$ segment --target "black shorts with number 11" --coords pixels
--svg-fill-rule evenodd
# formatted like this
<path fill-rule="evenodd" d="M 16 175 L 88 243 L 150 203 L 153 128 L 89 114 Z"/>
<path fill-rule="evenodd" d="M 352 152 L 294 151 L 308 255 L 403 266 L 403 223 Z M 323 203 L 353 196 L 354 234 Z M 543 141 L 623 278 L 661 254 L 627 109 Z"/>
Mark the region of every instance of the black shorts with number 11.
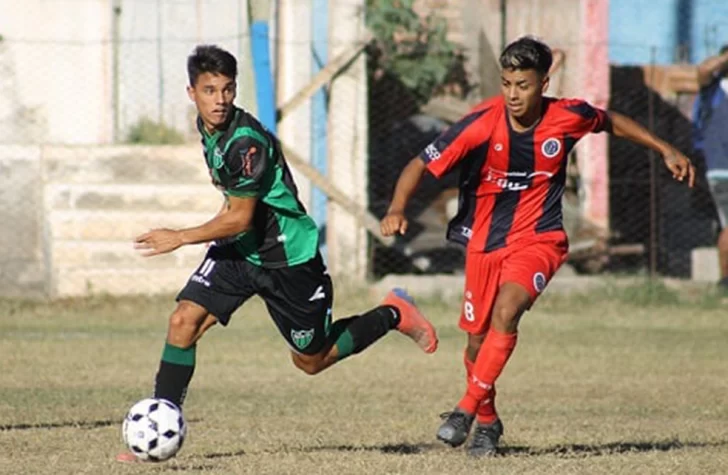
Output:
<path fill-rule="evenodd" d="M 227 325 L 232 314 L 252 296 L 257 295 L 263 299 L 274 322 L 292 350 L 305 354 L 315 354 L 321 351 L 326 344 L 331 318 L 331 310 L 333 299 L 333 285 L 319 253 L 306 263 L 284 268 L 270 269 L 254 265 L 241 256 L 232 245 L 213 245 L 209 249 L 202 263 L 189 279 L 186 285 L 177 296 L 177 301 L 186 300 L 194 302 L 208 310 L 223 325 Z"/>

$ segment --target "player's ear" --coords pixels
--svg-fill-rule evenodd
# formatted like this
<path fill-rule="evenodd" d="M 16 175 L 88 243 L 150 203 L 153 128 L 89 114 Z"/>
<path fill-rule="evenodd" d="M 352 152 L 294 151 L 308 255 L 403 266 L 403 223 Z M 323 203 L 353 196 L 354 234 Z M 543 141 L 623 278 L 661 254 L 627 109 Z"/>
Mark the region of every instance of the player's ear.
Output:
<path fill-rule="evenodd" d="M 189 85 L 186 88 L 188 96 L 190 99 L 190 100 L 194 102 L 195 100 L 195 90 L 193 86 Z"/>
<path fill-rule="evenodd" d="M 550 76 L 546 75 L 545 75 L 542 80 L 541 90 L 542 94 L 546 93 L 549 87 L 550 83 Z"/>

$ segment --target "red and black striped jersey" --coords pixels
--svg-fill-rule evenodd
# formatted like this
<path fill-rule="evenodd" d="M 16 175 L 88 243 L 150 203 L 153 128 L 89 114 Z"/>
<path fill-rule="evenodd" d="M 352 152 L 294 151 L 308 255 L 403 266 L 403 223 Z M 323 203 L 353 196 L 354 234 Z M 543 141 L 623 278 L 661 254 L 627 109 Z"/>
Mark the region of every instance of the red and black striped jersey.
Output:
<path fill-rule="evenodd" d="M 440 135 L 421 152 L 420 157 L 427 165 L 427 169 L 438 178 L 455 169 L 459 170 L 459 203 L 457 215 L 448 224 L 447 239 L 467 246 L 470 251 L 489 252 L 512 244 L 520 239 L 548 232 L 563 231 L 561 199 L 565 188 L 567 156 L 580 138 L 589 133 L 609 130 L 611 126 L 608 114 L 582 100 L 544 98 L 543 113 L 539 122 L 527 131 L 517 132 L 512 128 L 502 96 L 485 101 L 477 106 L 467 115 Z"/>

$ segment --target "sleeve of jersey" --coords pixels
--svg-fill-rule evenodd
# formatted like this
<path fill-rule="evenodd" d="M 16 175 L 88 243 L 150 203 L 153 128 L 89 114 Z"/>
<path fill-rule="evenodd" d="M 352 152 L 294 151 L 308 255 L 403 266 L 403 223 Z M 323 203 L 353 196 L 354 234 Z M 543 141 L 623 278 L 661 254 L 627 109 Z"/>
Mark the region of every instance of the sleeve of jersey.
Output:
<path fill-rule="evenodd" d="M 466 116 L 446 130 L 432 142 L 419 154 L 419 158 L 427 165 L 428 171 L 438 178 L 444 175 L 451 170 L 471 151 L 487 141 L 488 133 L 483 124 L 484 117 L 487 110 L 480 110 Z"/>
<path fill-rule="evenodd" d="M 612 127 L 611 121 L 608 114 L 605 110 L 595 107 L 584 101 L 577 101 L 566 108 L 578 116 L 578 123 L 576 124 L 577 134 L 580 137 L 589 133 L 610 132 Z"/>
<path fill-rule="evenodd" d="M 267 168 L 267 149 L 264 144 L 250 137 L 243 137 L 236 140 L 231 146 L 226 156 L 225 169 L 221 176 L 221 180 L 224 186 L 224 195 L 239 197 L 257 197 L 261 189 L 261 184 Z"/>

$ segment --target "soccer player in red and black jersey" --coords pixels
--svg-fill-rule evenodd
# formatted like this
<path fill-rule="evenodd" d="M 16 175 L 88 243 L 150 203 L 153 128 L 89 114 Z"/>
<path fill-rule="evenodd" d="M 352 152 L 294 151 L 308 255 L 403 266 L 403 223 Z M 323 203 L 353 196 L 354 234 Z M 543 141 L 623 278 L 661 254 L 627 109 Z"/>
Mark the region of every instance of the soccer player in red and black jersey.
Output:
<path fill-rule="evenodd" d="M 466 245 L 465 288 L 459 327 L 469 334 L 464 359 L 467 376 L 467 391 L 438 430 L 437 438 L 453 446 L 465 443 L 474 420 L 476 426 L 468 452 L 475 456 L 494 455 L 504 429 L 495 408 L 495 384 L 516 345 L 519 319 L 532 305 L 567 256 L 568 244 L 562 221 L 562 197 L 565 183 L 567 156 L 579 139 L 589 133 L 607 132 L 656 150 L 664 157 L 664 163 L 676 179 L 694 185 L 694 169 L 689 159 L 631 119 L 617 113 L 596 108 L 582 100 L 545 97 L 549 82 L 548 72 L 552 63 L 552 54 L 548 45 L 528 36 L 509 44 L 500 57 L 502 95 L 485 101 L 438 137 L 406 166 L 398 180 L 388 213 L 380 223 L 383 235 L 405 234 L 408 224 L 404 211 L 408 201 L 426 170 L 438 178 L 455 169 L 459 169 L 459 210 L 448 226 L 447 239 Z"/>

